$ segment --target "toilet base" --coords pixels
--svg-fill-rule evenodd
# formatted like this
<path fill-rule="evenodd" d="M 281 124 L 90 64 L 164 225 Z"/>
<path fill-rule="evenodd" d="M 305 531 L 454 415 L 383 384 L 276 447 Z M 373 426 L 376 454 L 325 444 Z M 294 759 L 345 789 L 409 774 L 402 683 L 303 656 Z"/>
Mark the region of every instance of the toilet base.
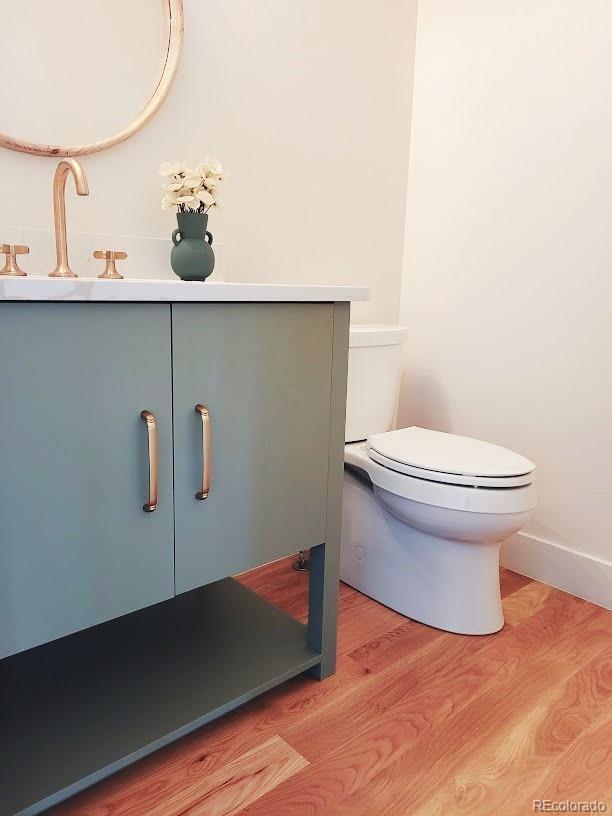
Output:
<path fill-rule="evenodd" d="M 460 634 L 481 635 L 497 632 L 504 625 L 499 584 L 499 541 L 488 543 L 472 543 L 441 538 L 418 530 L 392 516 L 377 499 L 370 483 L 345 469 L 341 567 L 340 574 L 341 580 L 383 604 L 412 619 L 443 630 Z"/>

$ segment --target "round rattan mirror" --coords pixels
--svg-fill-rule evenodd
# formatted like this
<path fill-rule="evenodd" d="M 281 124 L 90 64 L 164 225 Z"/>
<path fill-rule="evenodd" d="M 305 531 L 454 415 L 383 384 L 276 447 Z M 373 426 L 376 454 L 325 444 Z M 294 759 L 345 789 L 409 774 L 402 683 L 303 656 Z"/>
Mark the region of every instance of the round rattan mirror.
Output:
<path fill-rule="evenodd" d="M 61 3 L 61 11 L 47 0 L 22 0 L 10 3 L 9 20 L 4 28 L 5 38 L 0 56 L 0 73 L 5 79 L 0 92 L 0 147 L 34 155 L 57 157 L 86 155 L 107 149 L 130 138 L 152 119 L 169 93 L 179 65 L 183 44 L 183 0 L 141 0 L 127 4 L 122 0 L 95 0 L 86 4 L 79 0 Z M 156 39 L 161 41 L 161 69 L 159 65 L 160 50 L 155 44 Z M 21 136 L 7 135 L 5 129 Z M 130 121 L 133 110 L 138 114 Z"/>

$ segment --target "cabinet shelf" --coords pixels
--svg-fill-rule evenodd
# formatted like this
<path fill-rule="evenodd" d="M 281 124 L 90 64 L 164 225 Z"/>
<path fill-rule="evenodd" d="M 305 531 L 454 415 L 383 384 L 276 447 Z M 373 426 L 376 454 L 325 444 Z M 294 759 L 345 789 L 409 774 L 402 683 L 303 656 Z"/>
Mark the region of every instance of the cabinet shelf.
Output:
<path fill-rule="evenodd" d="M 0 661 L 0 686 L 2 690 L 0 742 L 0 815 L 5 816 L 28 816 L 38 813 L 292 677 L 320 663 L 322 656 L 307 645 L 306 627 L 228 577 L 171 600 Z"/>

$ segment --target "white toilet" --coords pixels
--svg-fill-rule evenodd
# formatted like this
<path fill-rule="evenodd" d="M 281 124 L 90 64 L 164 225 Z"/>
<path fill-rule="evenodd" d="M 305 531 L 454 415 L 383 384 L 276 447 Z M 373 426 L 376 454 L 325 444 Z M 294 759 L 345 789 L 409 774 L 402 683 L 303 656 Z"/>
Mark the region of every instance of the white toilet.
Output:
<path fill-rule="evenodd" d="M 497 632 L 503 625 L 499 580 L 499 550 L 501 542 L 525 525 L 536 505 L 535 465 L 519 454 L 486 442 L 415 427 L 394 430 L 405 330 L 400 327 L 355 325 L 350 330 L 341 569 L 341 579 L 358 590 L 410 618 L 447 631 L 473 635 Z"/>

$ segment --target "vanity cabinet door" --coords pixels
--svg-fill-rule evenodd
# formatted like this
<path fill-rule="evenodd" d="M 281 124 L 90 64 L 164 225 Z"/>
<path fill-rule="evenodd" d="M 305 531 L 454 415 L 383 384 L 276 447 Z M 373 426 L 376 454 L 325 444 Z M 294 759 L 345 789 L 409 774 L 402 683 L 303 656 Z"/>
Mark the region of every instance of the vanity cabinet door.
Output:
<path fill-rule="evenodd" d="M 4 303 L 0 307 L 0 657 L 12 654 L 174 596 L 173 557 L 171 367 L 170 306 L 159 304 L 65 303 Z M 153 413 L 156 422 L 159 450 L 159 505 L 155 512 L 142 511 L 149 496 L 149 430 L 140 413 L 145 409 Z"/>
<path fill-rule="evenodd" d="M 269 304 L 173 304 L 173 373 L 174 395 L 176 591 L 182 592 L 324 542 L 329 439 L 333 304 Z M 207 454 L 207 421 L 210 434 L 210 486 L 208 498 L 196 498 L 196 492 L 201 494 Z M 209 415 L 203 415 L 196 405 L 204 406 Z"/>

